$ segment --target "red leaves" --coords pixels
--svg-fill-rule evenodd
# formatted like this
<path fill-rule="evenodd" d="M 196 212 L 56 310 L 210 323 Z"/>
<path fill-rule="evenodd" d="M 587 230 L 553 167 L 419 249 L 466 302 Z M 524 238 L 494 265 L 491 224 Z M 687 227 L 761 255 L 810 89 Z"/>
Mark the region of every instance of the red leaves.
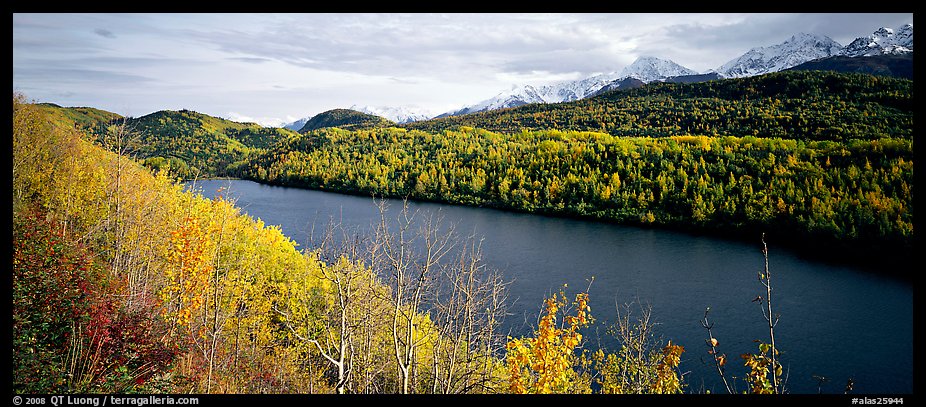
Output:
<path fill-rule="evenodd" d="M 165 370 L 180 352 L 180 348 L 160 340 L 166 330 L 159 326 L 151 302 L 141 298 L 134 298 L 139 305 L 132 310 L 126 309 L 121 285 L 113 279 L 104 267 L 94 261 L 95 255 L 90 249 L 60 233 L 60 228 L 47 221 L 43 211 L 33 209 L 14 213 L 13 322 L 14 388 L 35 392 L 64 391 L 63 373 L 47 368 L 36 372 L 35 366 L 67 366 L 62 362 L 70 357 L 83 366 L 95 366 L 88 371 L 77 373 L 93 378 L 86 389 L 126 391 L 122 388 L 106 387 L 123 383 L 125 374 L 131 375 L 131 383 L 142 384 L 155 374 Z M 96 359 L 102 363 L 84 363 Z"/>
<path fill-rule="evenodd" d="M 27 316 L 59 332 L 69 331 L 71 324 L 87 314 L 93 300 L 89 298 L 93 287 L 104 283 L 105 271 L 93 262 L 93 254 L 86 248 L 74 241 L 70 241 L 53 225 L 49 224 L 43 212 L 36 209 L 19 211 L 14 218 L 14 263 L 13 278 L 14 282 L 13 309 L 15 315 Z"/>

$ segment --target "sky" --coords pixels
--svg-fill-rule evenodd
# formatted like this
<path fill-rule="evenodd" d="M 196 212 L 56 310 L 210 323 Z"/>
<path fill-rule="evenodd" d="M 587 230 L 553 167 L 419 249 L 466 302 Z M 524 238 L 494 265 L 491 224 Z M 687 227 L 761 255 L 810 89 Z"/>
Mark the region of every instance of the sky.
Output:
<path fill-rule="evenodd" d="M 90 106 L 136 118 L 160 110 L 186 109 L 238 121 L 251 121 L 272 127 L 329 110 L 357 105 L 410 107 L 427 111 L 434 115 L 476 104 L 518 84 L 539 85 L 619 71 L 642 55 L 664 58 L 700 72 L 716 68 L 755 47 L 778 44 L 801 32 L 825 35 L 844 45 L 881 27 L 896 28 L 913 21 L 913 13 L 882 14 L 327 14 L 13 14 L 13 90 L 37 102 L 49 102 L 64 106 Z"/>

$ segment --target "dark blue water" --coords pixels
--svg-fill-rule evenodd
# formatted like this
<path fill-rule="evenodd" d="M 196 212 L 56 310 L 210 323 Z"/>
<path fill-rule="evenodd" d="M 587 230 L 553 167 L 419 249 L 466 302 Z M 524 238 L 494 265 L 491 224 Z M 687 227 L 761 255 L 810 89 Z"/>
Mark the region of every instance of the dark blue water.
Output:
<path fill-rule="evenodd" d="M 528 334 L 544 298 L 567 283 L 569 296 L 588 286 L 588 280 L 595 277 L 590 292 L 592 312 L 598 321 L 598 334 L 586 332 L 594 348 L 599 341 L 607 348 L 616 343 L 605 334 L 604 324 L 615 317 L 615 304 L 636 303 L 652 306 L 657 335 L 686 347 L 680 365 L 691 392 L 724 392 L 721 382 L 710 365 L 705 342 L 707 334 L 699 322 L 708 306 L 720 352 L 728 354 L 727 376 L 745 377 L 747 371 L 738 355 L 758 352 L 754 340 L 768 341 L 768 328 L 757 303 L 750 302 L 759 294 L 765 297 L 764 287 L 756 280 L 764 262 L 758 238 L 755 244 L 657 230 L 432 203 L 410 203 L 410 208 L 423 214 L 440 212 L 445 223 L 454 223 L 458 232 L 483 236 L 484 261 L 510 279 L 511 315 L 506 318 L 505 328 L 517 336 Z M 787 376 L 786 389 L 793 393 L 817 393 L 818 383 L 814 375 L 828 378 L 821 388 L 824 393 L 842 393 L 849 377 L 855 382 L 855 393 L 913 393 L 913 290 L 910 284 L 864 271 L 801 258 L 780 248 L 769 247 L 775 313 L 782 314 L 776 329 L 776 341 Z M 305 246 L 314 224 L 317 231 L 334 218 L 347 226 L 368 229 L 380 216 L 372 198 L 264 185 L 249 181 L 198 181 L 197 186 L 206 197 L 213 197 L 220 186 L 248 214 L 272 225 L 280 225 L 284 233 Z M 392 211 L 401 208 L 401 201 L 391 200 Z M 740 379 L 736 386 L 741 391 L 747 387 Z"/>

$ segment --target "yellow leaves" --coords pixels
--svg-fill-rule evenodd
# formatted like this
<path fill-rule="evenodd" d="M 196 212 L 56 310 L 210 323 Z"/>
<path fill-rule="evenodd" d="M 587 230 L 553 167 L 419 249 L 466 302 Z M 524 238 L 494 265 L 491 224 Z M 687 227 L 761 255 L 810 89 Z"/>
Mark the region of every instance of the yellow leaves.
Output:
<path fill-rule="evenodd" d="M 283 235 L 278 227 L 266 227 L 244 215 L 227 199 L 210 200 L 184 190 L 167 172 L 152 174 L 132 160 L 87 142 L 87 136 L 70 128 L 53 129 L 44 113 L 14 95 L 13 137 L 13 205 L 32 202 L 46 207 L 55 219 L 66 220 L 67 231 L 96 246 L 102 261 L 118 265 L 119 296 L 134 305 L 147 306 L 146 298 L 150 295 L 160 302 L 153 305 L 173 327 L 188 326 L 196 341 L 206 333 L 218 334 L 216 360 L 234 354 L 235 374 L 242 378 L 256 377 L 258 367 L 282 362 L 278 356 L 290 351 L 280 345 L 280 334 L 274 325 L 272 307 L 279 304 L 284 288 L 293 286 L 293 270 L 308 270 L 312 274 L 299 286 L 310 288 L 319 285 L 319 267 L 296 250 L 294 242 Z M 204 328 L 206 315 L 216 315 L 219 326 L 209 333 Z M 198 351 L 194 350 L 186 360 L 196 360 Z M 294 358 L 281 363 L 298 366 Z"/>
<path fill-rule="evenodd" d="M 656 380 L 651 386 L 652 393 L 661 394 L 676 394 L 681 392 L 681 384 L 678 376 L 675 370 L 678 366 L 680 362 L 680 357 L 684 350 L 683 346 L 677 345 L 672 345 L 670 340 L 668 344 L 662 350 L 663 358 L 657 366 L 656 371 Z"/>
<path fill-rule="evenodd" d="M 198 218 L 188 216 L 183 221 L 180 227 L 170 233 L 170 241 L 165 249 L 168 266 L 164 273 L 168 281 L 159 294 L 159 298 L 167 305 L 163 309 L 164 316 L 183 326 L 189 325 L 192 320 L 193 313 L 202 306 L 210 283 L 209 279 L 213 269 L 212 262 L 214 254 L 215 244 L 208 234 L 207 227 L 212 225 L 203 226 Z"/>
<path fill-rule="evenodd" d="M 718 346 L 719 342 L 718 340 L 714 338 L 710 338 L 710 340 L 709 341 L 711 346 L 714 347 Z"/>
<path fill-rule="evenodd" d="M 581 344 L 582 336 L 577 330 L 590 324 L 591 318 L 588 314 L 588 293 L 578 294 L 572 305 L 577 315 L 567 315 L 563 317 L 565 325 L 557 327 L 556 322 L 556 315 L 567 303 L 564 293 L 560 292 L 559 297 L 555 296 L 544 300 L 544 313 L 540 319 L 533 338 L 511 339 L 506 346 L 507 353 L 505 362 L 508 373 L 509 390 L 513 393 L 560 393 L 569 392 L 582 385 L 579 375 L 574 369 L 580 361 L 573 351 Z"/>
<path fill-rule="evenodd" d="M 765 355 L 770 351 L 770 345 L 761 342 L 759 345 L 760 354 L 742 354 L 741 356 L 744 360 L 744 366 L 751 368 L 746 379 L 748 383 L 752 386 L 750 390 L 752 394 L 774 394 L 775 390 L 768 376 L 771 367 L 775 369 L 776 374 L 781 375 L 781 365 L 776 362 L 774 364 L 772 359 Z"/>

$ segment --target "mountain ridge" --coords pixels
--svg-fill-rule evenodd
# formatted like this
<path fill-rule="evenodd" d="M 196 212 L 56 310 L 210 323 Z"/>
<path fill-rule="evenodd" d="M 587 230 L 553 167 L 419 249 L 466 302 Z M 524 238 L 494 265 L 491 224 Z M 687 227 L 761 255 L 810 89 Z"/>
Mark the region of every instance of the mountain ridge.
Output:
<path fill-rule="evenodd" d="M 806 62 L 797 66 L 786 69 L 788 70 L 825 70 L 839 72 L 855 72 L 881 76 L 888 76 L 909 79 L 913 80 L 913 57 L 911 53 L 903 54 L 885 54 L 855 57 L 843 56 L 834 56 Z"/>
<path fill-rule="evenodd" d="M 792 35 L 788 40 L 781 43 L 769 46 L 752 48 L 742 55 L 718 67 L 715 71 L 728 78 L 735 78 L 759 75 L 779 71 L 812 60 L 838 55 L 844 47 L 827 36 L 803 33 Z"/>
<path fill-rule="evenodd" d="M 353 110 L 372 115 L 378 116 L 399 124 L 431 119 L 434 115 L 419 107 L 406 105 L 394 107 L 386 106 L 381 106 L 359 105 L 355 104 L 347 109 Z"/>
<path fill-rule="evenodd" d="M 332 109 L 318 114 L 309 119 L 298 132 L 303 133 L 313 130 L 328 127 L 338 127 L 347 130 L 356 130 L 382 126 L 394 125 L 395 123 L 387 119 L 378 116 L 365 113 L 350 109 L 340 109 Z"/>
<path fill-rule="evenodd" d="M 541 86 L 525 85 L 514 85 L 510 90 L 501 92 L 494 97 L 458 110 L 449 112 L 436 116 L 438 118 L 520 106 L 535 103 L 555 103 L 568 102 L 581 99 L 619 88 L 621 83 L 630 86 L 636 86 L 635 81 L 625 81 L 629 78 L 633 78 L 643 83 L 661 80 L 671 77 L 699 74 L 695 71 L 682 66 L 670 60 L 647 56 L 639 58 L 620 72 L 615 72 L 599 74 L 576 80 L 558 82 Z"/>
<path fill-rule="evenodd" d="M 885 27 L 881 27 L 869 36 L 858 38 L 845 47 L 843 54 L 851 57 L 885 55 L 899 55 L 913 52 L 913 24 L 906 24 L 898 28 L 896 35 L 893 29 Z"/>
<path fill-rule="evenodd" d="M 640 57 L 618 73 L 614 72 L 548 85 L 536 86 L 527 84 L 515 85 L 491 98 L 481 102 L 435 116 L 439 118 L 499 109 L 516 107 L 534 103 L 560 103 L 586 98 L 616 89 L 613 83 L 631 76 L 645 83 L 660 81 L 681 82 L 687 83 L 728 78 L 746 77 L 781 71 L 815 60 L 837 56 L 861 56 L 865 54 L 901 54 L 913 51 L 913 24 L 906 24 L 895 30 L 883 27 L 868 36 L 859 37 L 848 46 L 844 46 L 824 35 L 805 33 L 799 33 L 778 44 L 756 47 L 716 68 L 703 73 L 699 73 L 669 60 L 650 56 Z"/>

